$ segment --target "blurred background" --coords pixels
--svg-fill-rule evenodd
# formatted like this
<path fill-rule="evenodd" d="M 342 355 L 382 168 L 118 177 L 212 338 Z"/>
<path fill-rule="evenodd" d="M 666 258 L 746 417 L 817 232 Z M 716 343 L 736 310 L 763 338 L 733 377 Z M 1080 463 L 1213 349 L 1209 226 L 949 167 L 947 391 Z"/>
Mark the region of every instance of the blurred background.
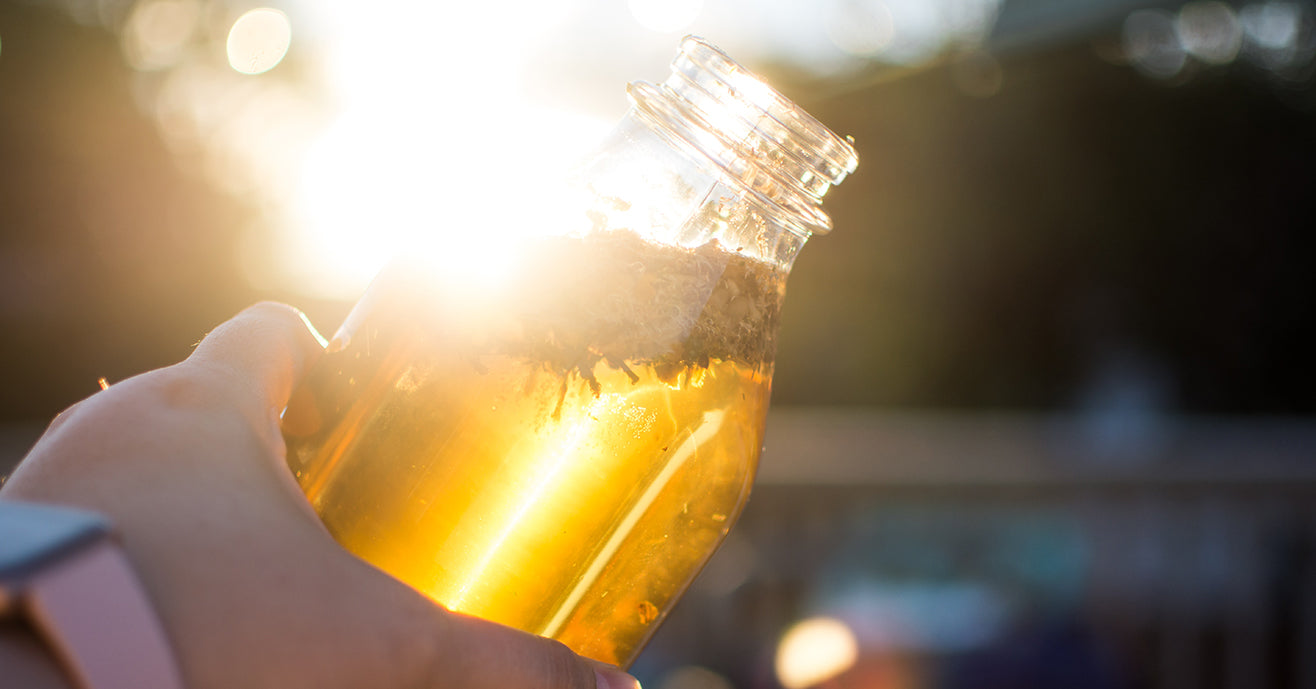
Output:
<path fill-rule="evenodd" d="M 1271 1 L 973 0 L 537 0 L 348 3 L 340 0 L 0 0 L 0 475 L 20 458 L 52 414 L 109 382 L 181 359 L 208 329 L 258 298 L 291 301 L 330 334 L 392 247 L 417 235 L 450 247 L 495 227 L 534 223 L 534 180 L 584 150 L 626 111 L 625 83 L 661 79 L 683 33 L 705 35 L 858 146 L 860 169 L 826 199 L 837 230 L 808 244 L 790 279 L 762 477 L 739 527 L 633 669 L 649 689 L 1316 687 L 1316 365 L 1316 237 L 1316 3 Z"/>

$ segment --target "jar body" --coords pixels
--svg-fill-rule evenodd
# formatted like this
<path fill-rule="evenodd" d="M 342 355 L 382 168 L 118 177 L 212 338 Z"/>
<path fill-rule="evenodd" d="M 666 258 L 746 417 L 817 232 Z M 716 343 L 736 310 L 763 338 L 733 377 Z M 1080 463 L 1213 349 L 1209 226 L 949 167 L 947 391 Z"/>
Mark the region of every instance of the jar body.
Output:
<path fill-rule="evenodd" d="M 745 504 L 757 462 L 769 398 L 777 323 L 787 272 L 804 239 L 759 210 L 763 199 L 733 181 L 708 156 L 644 122 L 633 111 L 575 179 L 585 198 L 580 227 L 508 248 L 506 281 L 477 290 L 437 282 L 423 262 L 399 261 L 379 275 L 294 395 L 283 418 L 289 465 L 328 529 L 345 547 L 449 608 L 560 640 L 580 654 L 626 667 L 721 542 Z"/>
<path fill-rule="evenodd" d="M 613 363 L 600 359 L 585 371 L 559 358 L 558 350 L 539 357 L 507 352 L 500 342 L 474 349 L 450 311 L 432 304 L 398 310 L 385 305 L 413 304 L 423 279 L 397 267 L 377 280 L 361 314 L 354 314 L 297 394 L 285 425 L 290 463 L 311 502 L 331 532 L 344 546 L 449 608 L 561 640 L 579 653 L 621 665 L 629 663 L 652 629 L 719 544 L 744 504 L 753 476 L 770 389 L 771 363 L 716 359 L 690 366 L 643 357 Z M 296 418 L 309 412 L 323 419 L 313 433 L 293 433 Z"/>

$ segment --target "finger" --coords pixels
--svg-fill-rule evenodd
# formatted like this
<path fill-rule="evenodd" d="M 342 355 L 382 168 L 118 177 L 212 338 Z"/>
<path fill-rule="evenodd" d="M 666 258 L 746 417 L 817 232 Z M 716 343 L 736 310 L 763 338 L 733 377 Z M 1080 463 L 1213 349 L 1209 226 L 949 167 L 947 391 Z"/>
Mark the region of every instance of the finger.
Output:
<path fill-rule="evenodd" d="M 324 341 L 302 312 L 288 305 L 271 302 L 262 302 L 246 309 L 233 318 L 217 327 L 202 340 L 185 364 L 219 369 L 231 375 L 235 380 L 251 386 L 269 408 L 280 409 L 285 405 L 293 387 L 311 362 L 323 352 Z"/>
<path fill-rule="evenodd" d="M 563 644 L 480 619 L 451 613 L 450 620 L 453 626 L 452 643 L 445 645 L 445 660 L 440 663 L 443 676 L 437 678 L 442 686 L 461 686 L 473 689 L 503 689 L 507 687 L 520 687 L 526 689 L 640 689 L 638 681 L 615 667 L 587 659 L 572 652 Z"/>
<path fill-rule="evenodd" d="M 595 683 L 596 689 L 641 689 L 640 684 L 634 677 L 614 666 L 597 661 L 586 659 L 595 673 Z"/>

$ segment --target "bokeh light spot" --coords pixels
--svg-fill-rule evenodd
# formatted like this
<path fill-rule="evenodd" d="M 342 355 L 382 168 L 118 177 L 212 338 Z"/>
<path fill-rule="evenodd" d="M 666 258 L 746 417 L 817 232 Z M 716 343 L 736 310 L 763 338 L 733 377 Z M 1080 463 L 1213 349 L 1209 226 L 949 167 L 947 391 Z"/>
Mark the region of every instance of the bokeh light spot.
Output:
<path fill-rule="evenodd" d="M 1232 8 L 1222 2 L 1211 0 L 1188 3 L 1181 8 L 1176 21 L 1176 32 L 1183 49 L 1204 62 L 1212 64 L 1227 64 L 1236 58 L 1242 43 L 1243 32 L 1237 17 Z"/>
<path fill-rule="evenodd" d="M 1293 48 L 1298 35 L 1301 17 L 1301 12 L 1296 4 L 1285 2 L 1268 2 L 1244 7 L 1239 14 L 1240 23 L 1248 39 L 1260 47 L 1269 50 L 1284 50 Z"/>
<path fill-rule="evenodd" d="M 287 17 L 283 12 L 268 7 L 249 11 L 241 16 L 233 25 L 229 32 L 227 42 L 227 54 L 230 66 L 236 71 L 246 74 L 258 74 L 268 71 L 280 63 L 288 51 L 291 41 L 291 26 Z"/>
<path fill-rule="evenodd" d="M 853 666 L 858 658 L 858 644 L 854 634 L 845 623 L 834 618 L 821 617 L 803 620 L 792 627 L 783 635 L 776 656 L 776 670 L 779 681 L 787 689 L 801 689 L 819 684 L 844 672 Z"/>
<path fill-rule="evenodd" d="M 689 28 L 698 17 L 703 8 L 703 0 L 628 0 L 628 5 L 631 15 L 642 26 L 657 33 L 675 33 Z"/>
<path fill-rule="evenodd" d="M 1125 55 L 1138 70 L 1157 78 L 1170 78 L 1178 75 L 1186 63 L 1187 55 L 1180 42 L 1173 14 L 1160 10 L 1139 10 L 1130 14 L 1126 19 L 1123 27 L 1122 40 Z"/>
<path fill-rule="evenodd" d="M 154 71 L 170 67 L 178 62 L 196 29 L 201 13 L 201 4 L 196 0 L 149 0 L 134 7 L 121 36 L 121 49 L 128 64 L 139 71 Z"/>
<path fill-rule="evenodd" d="M 893 20 L 889 8 L 882 2 L 865 2 L 863 3 L 844 3 L 836 6 L 827 24 L 827 34 L 834 45 L 847 54 L 862 57 L 868 57 L 878 54 L 890 44 L 894 35 Z"/>

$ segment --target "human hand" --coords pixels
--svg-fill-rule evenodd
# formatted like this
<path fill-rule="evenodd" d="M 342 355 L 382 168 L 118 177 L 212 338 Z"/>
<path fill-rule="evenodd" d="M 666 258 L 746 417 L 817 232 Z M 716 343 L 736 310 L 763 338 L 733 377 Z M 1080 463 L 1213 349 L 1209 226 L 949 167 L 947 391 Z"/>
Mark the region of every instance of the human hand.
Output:
<path fill-rule="evenodd" d="M 442 687 L 456 689 L 630 689 L 639 685 L 622 671 L 579 657 L 558 643 L 446 610 L 343 550 L 321 525 L 286 468 L 278 417 L 303 369 L 323 347 L 297 311 L 282 305 L 261 303 L 215 329 L 184 362 L 120 382 L 61 413 L 3 487 L 0 497 L 81 506 L 110 516 L 172 640 L 187 686 L 197 689 L 237 687 Z"/>

